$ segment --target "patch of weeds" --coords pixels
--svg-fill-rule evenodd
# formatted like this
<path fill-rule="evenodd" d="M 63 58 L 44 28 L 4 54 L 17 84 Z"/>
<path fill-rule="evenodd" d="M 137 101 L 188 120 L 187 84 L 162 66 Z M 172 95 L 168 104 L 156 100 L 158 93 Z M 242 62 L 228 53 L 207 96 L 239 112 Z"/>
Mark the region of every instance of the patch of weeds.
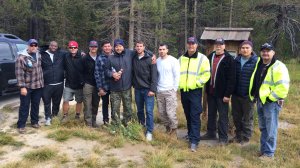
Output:
<path fill-rule="evenodd" d="M 42 162 L 47 161 L 53 159 L 57 155 L 57 151 L 56 151 L 52 149 L 46 148 L 42 148 L 40 149 L 34 150 L 29 152 L 24 155 L 24 158 L 27 160 L 31 161 Z"/>
<path fill-rule="evenodd" d="M 55 141 L 63 142 L 67 140 L 72 136 L 72 132 L 70 130 L 64 129 L 61 129 L 57 130 L 47 135 L 49 136 L 46 137 L 51 138 L 57 140 Z"/>
<path fill-rule="evenodd" d="M 121 165 L 121 161 L 113 157 L 114 158 L 109 158 L 106 162 L 104 166 L 105 167 L 113 168 L 117 168 Z"/>
<path fill-rule="evenodd" d="M 103 152 L 103 147 L 98 146 L 100 145 L 95 145 L 93 148 L 93 152 L 96 154 L 100 155 L 103 154 L 104 150 Z"/>
<path fill-rule="evenodd" d="M 170 150 L 166 148 L 158 151 L 156 151 L 149 153 L 145 156 L 146 163 L 148 168 L 169 168 L 173 167 L 172 152 L 168 151 Z"/>
<path fill-rule="evenodd" d="M 81 138 L 85 140 L 97 140 L 101 138 L 99 134 L 100 133 L 98 133 L 95 131 L 89 131 L 91 130 L 87 131 L 86 129 L 76 128 L 78 129 L 74 129 L 72 135 L 76 137 Z"/>
<path fill-rule="evenodd" d="M 124 146 L 125 142 L 125 138 L 124 137 L 119 135 L 114 135 L 116 136 L 113 136 L 109 142 L 110 146 L 114 147 L 115 148 L 120 148 Z"/>
<path fill-rule="evenodd" d="M 70 161 L 67 155 L 68 154 L 64 154 L 60 156 L 59 156 L 58 160 L 59 160 L 61 164 L 64 164 Z"/>
<path fill-rule="evenodd" d="M 127 163 L 126 167 L 129 168 L 138 168 L 138 163 L 131 160 L 130 159 Z"/>
<path fill-rule="evenodd" d="M 0 132 L 0 146 L 8 145 L 18 147 L 22 146 L 25 144 L 22 142 L 16 141 L 14 138 L 6 133 Z"/>
<path fill-rule="evenodd" d="M 0 168 L 22 168 L 20 167 L 24 168 L 27 168 L 32 167 L 32 163 L 28 161 L 18 161 L 9 163 L 6 164 L 2 167 Z"/>
<path fill-rule="evenodd" d="M 80 168 L 99 168 L 103 167 L 101 164 L 100 159 L 96 157 L 92 157 L 94 156 L 90 157 L 86 159 L 81 161 L 83 163 L 78 164 L 77 167 Z"/>
<path fill-rule="evenodd" d="M 127 139 L 133 141 L 143 141 L 144 139 L 143 126 L 136 122 L 129 122 L 126 128 L 121 122 L 117 122 L 116 124 L 112 124 L 107 127 L 107 129 L 111 134 L 116 135 L 122 136 Z"/>

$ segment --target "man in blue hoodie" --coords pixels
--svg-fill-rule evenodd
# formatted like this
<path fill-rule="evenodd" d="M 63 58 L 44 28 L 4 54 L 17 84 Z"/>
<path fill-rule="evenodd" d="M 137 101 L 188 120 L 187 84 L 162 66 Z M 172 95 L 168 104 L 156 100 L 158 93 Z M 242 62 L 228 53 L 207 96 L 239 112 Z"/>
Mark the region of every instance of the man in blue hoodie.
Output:
<path fill-rule="evenodd" d="M 231 103 L 232 101 L 232 114 L 234 122 L 235 129 L 236 136 L 228 142 L 234 143 L 232 142 L 239 143 L 245 145 L 249 143 L 249 139 L 251 138 L 253 130 L 253 125 L 254 103 L 250 100 L 249 93 L 249 89 L 250 79 L 255 67 L 257 60 L 257 55 L 253 51 L 253 45 L 251 41 L 243 41 L 240 46 L 240 55 L 235 59 L 236 73 L 236 81 L 235 90 L 232 96 Z"/>

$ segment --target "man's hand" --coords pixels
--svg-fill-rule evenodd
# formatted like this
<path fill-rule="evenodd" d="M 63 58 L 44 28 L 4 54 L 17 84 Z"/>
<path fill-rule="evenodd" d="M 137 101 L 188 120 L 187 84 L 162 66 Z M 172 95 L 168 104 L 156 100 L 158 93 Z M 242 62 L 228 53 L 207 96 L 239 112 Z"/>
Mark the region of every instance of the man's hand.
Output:
<path fill-rule="evenodd" d="M 224 104 L 225 103 L 229 103 L 230 99 L 231 98 L 225 97 L 223 99 Z"/>
<path fill-rule="evenodd" d="M 157 55 L 153 54 L 152 59 L 152 64 L 156 64 L 156 56 Z"/>
<path fill-rule="evenodd" d="M 148 94 L 149 97 L 151 97 L 155 95 L 155 93 L 151 91 L 149 91 Z"/>
<path fill-rule="evenodd" d="M 121 78 L 121 74 L 117 72 L 114 72 L 112 75 L 115 80 L 116 81 L 120 79 Z"/>
<path fill-rule="evenodd" d="M 101 96 L 105 96 L 106 94 L 106 93 L 103 89 L 99 89 L 99 91 L 98 95 Z"/>
<path fill-rule="evenodd" d="M 26 96 L 27 94 L 27 89 L 26 88 L 22 88 L 20 89 L 20 93 L 22 96 Z"/>

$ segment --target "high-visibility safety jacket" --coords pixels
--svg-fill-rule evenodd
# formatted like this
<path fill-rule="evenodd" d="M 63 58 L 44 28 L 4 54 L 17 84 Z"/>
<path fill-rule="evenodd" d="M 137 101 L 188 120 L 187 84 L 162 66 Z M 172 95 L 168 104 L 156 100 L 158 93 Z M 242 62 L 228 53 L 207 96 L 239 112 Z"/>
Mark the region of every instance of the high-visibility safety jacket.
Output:
<path fill-rule="evenodd" d="M 210 76 L 210 64 L 208 58 L 204 55 L 198 52 L 197 57 L 195 58 L 182 55 L 179 59 L 180 67 L 180 77 L 179 88 L 185 92 L 196 89 L 204 87 L 205 83 L 209 80 Z"/>
<path fill-rule="evenodd" d="M 288 93 L 290 80 L 288 70 L 284 63 L 276 59 L 275 63 L 268 68 L 266 75 L 259 89 L 259 97 L 263 105 L 264 104 L 265 104 L 268 97 L 271 101 L 277 101 L 277 100 L 286 98 Z M 261 61 L 261 58 L 258 58 L 255 69 L 250 80 L 249 93 L 250 99 L 254 101 L 254 98 L 252 94 L 251 96 L 251 92 L 253 85 L 255 74 L 257 70 L 259 62 Z"/>

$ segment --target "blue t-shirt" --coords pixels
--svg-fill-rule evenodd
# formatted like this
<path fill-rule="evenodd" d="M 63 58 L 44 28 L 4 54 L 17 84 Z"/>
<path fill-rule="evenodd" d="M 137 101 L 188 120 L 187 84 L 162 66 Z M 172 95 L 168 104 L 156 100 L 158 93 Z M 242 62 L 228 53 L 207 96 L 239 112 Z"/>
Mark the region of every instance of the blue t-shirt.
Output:
<path fill-rule="evenodd" d="M 244 65 L 249 59 L 250 58 L 247 58 L 241 57 L 241 69 L 242 69 Z"/>

